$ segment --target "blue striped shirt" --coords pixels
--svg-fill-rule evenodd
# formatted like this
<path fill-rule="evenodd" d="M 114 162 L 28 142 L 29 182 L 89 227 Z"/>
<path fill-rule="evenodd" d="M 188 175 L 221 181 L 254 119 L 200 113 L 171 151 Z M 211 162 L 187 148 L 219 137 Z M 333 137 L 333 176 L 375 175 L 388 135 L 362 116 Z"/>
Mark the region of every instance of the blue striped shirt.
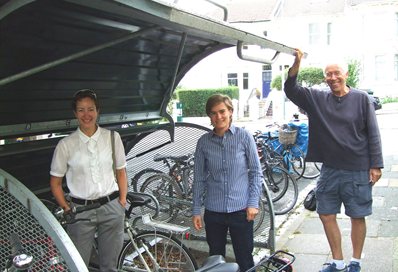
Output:
<path fill-rule="evenodd" d="M 222 138 L 212 131 L 202 136 L 198 141 L 196 148 L 195 154 L 193 194 L 193 215 L 200 215 L 202 204 L 207 210 L 218 212 L 230 213 L 251 207 L 258 208 L 258 204 L 261 190 L 262 174 L 261 166 L 258 157 L 257 148 L 252 135 L 244 129 L 232 125 Z"/>

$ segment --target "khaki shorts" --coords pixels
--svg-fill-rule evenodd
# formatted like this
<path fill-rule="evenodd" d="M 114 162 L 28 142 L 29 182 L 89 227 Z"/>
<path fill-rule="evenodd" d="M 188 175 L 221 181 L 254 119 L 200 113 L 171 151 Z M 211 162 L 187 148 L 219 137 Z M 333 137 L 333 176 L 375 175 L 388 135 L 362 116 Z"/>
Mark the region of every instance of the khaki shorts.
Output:
<path fill-rule="evenodd" d="M 321 174 L 317 184 L 316 194 L 317 204 L 317 210 L 318 214 L 337 214 L 341 212 L 341 205 L 343 202 L 345 209 L 345 214 L 352 218 L 361 218 L 372 214 L 372 185 L 369 181 L 369 171 L 354 171 L 335 169 L 325 166 L 323 166 L 321 170 Z"/>

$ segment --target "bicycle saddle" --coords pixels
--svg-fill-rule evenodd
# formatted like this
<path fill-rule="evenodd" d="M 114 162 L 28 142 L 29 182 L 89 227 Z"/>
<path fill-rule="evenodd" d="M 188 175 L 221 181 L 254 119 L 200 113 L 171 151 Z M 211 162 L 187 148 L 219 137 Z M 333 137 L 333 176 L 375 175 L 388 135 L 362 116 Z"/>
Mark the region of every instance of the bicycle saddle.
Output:
<path fill-rule="evenodd" d="M 239 271 L 239 266 L 235 263 L 226 263 L 224 257 L 220 255 L 214 255 L 208 257 L 203 264 L 203 266 L 194 272 L 235 272 Z"/>
<path fill-rule="evenodd" d="M 136 207 L 143 206 L 147 204 L 151 201 L 151 199 L 142 197 L 143 196 L 138 195 L 133 192 L 128 192 L 127 195 L 127 199 L 130 204 L 132 207 Z"/>
<path fill-rule="evenodd" d="M 166 155 L 156 154 L 153 160 L 156 162 L 162 161 L 166 159 L 169 159 L 175 161 L 185 161 L 189 159 L 190 159 L 191 155 L 184 155 L 178 156 Z"/>

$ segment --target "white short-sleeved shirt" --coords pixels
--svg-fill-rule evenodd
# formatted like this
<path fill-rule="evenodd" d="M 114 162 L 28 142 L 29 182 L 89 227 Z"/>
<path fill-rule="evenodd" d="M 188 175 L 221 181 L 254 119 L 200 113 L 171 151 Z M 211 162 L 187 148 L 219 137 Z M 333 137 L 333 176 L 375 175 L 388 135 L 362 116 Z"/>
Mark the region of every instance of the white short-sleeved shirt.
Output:
<path fill-rule="evenodd" d="M 83 199 L 96 199 L 110 194 L 118 189 L 113 170 L 113 165 L 111 139 L 110 130 L 99 127 L 92 137 L 86 136 L 79 128 L 74 132 L 68 136 L 60 140 L 54 152 L 51 166 L 50 175 L 57 177 L 66 177 L 67 186 L 72 197 Z M 116 169 L 122 169 L 126 167 L 126 161 L 124 148 L 119 134 L 115 131 L 115 151 Z"/>

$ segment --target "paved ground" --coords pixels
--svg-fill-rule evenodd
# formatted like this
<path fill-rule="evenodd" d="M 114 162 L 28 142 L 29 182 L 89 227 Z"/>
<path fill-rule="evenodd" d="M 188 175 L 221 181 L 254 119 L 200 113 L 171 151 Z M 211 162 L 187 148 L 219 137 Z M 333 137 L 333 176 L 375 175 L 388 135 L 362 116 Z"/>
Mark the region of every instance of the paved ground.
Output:
<path fill-rule="evenodd" d="M 374 213 L 367 218 L 367 235 L 363 255 L 362 271 L 367 272 L 398 272 L 398 151 L 397 141 L 398 133 L 398 103 L 383 105 L 383 109 L 377 112 L 378 120 L 381 131 L 385 164 L 382 178 L 374 188 Z M 277 232 L 277 249 L 283 249 L 295 254 L 296 258 L 294 265 L 295 272 L 312 272 L 319 271 L 323 263 L 331 258 L 327 241 L 320 221 L 316 212 L 310 212 L 304 209 L 301 203 L 307 193 L 315 184 L 316 180 L 299 180 L 300 194 L 297 206 L 288 216 L 276 216 Z M 343 244 L 345 259 L 348 263 L 351 256 L 350 229 L 350 222 L 348 217 L 340 215 L 338 220 L 343 236 Z M 254 122 L 234 122 L 252 130 L 260 127 L 271 120 L 261 120 Z M 202 250 L 194 252 L 200 264 L 206 255 L 207 247 L 206 242 L 194 242 Z M 264 250 L 256 253 L 260 257 L 264 255 Z M 233 260 L 233 253 L 229 251 L 230 260 Z"/>

